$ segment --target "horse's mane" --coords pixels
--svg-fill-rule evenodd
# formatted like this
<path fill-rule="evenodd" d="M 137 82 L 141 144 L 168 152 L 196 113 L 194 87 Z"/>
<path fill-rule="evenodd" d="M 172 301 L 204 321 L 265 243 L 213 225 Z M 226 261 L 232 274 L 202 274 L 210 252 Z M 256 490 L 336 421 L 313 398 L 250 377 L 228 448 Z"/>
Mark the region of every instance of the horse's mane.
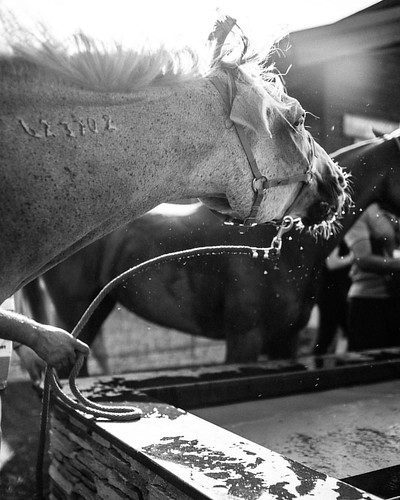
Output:
<path fill-rule="evenodd" d="M 100 43 L 88 37 L 82 32 L 74 36 L 75 49 L 71 54 L 70 49 L 52 40 L 46 40 L 41 42 L 40 46 L 34 47 L 19 44 L 13 45 L 13 53 L 21 60 L 25 60 L 59 77 L 66 82 L 84 89 L 102 92 L 135 92 L 147 87 L 163 85 L 173 85 L 199 78 L 202 74 L 201 62 L 197 53 L 188 47 L 177 50 L 167 50 L 163 45 L 153 49 L 140 48 L 136 50 L 125 48 L 117 44 L 111 47 L 105 47 Z"/>
<path fill-rule="evenodd" d="M 251 85 L 264 97 L 268 95 L 277 103 L 282 103 L 285 91 L 282 79 L 273 66 L 268 66 L 267 61 L 275 45 L 267 47 L 260 54 L 252 51 L 245 36 L 235 33 L 235 48 L 231 45 L 216 56 L 215 51 L 216 42 L 212 40 L 205 41 L 202 47 L 191 47 L 187 46 L 177 49 L 172 49 L 161 46 L 154 48 L 143 48 L 133 49 L 114 44 L 98 42 L 82 33 L 74 34 L 72 47 L 57 42 L 45 31 L 40 37 L 27 33 L 14 24 L 11 29 L 14 41 L 17 33 L 17 41 L 10 44 L 16 61 L 27 61 L 73 85 L 89 90 L 104 92 L 135 92 L 148 87 L 176 85 L 207 77 L 221 70 L 238 69 L 237 73 L 238 79 Z"/>

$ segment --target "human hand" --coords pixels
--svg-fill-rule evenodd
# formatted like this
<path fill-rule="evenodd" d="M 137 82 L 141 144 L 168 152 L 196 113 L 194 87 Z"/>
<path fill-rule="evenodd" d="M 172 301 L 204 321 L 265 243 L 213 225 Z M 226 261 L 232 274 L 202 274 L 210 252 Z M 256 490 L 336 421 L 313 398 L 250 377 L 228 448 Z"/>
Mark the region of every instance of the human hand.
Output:
<path fill-rule="evenodd" d="M 64 368 L 75 364 L 79 354 L 86 356 L 89 354 L 89 348 L 86 344 L 75 338 L 70 334 L 59 328 L 47 325 L 38 325 L 37 332 L 32 348 L 40 358 L 45 361 L 48 365 L 58 369 Z"/>
<path fill-rule="evenodd" d="M 31 349 L 21 343 L 15 351 L 18 355 L 20 360 L 21 365 L 28 373 L 34 387 L 39 388 L 43 379 L 46 367 L 46 363 Z"/>

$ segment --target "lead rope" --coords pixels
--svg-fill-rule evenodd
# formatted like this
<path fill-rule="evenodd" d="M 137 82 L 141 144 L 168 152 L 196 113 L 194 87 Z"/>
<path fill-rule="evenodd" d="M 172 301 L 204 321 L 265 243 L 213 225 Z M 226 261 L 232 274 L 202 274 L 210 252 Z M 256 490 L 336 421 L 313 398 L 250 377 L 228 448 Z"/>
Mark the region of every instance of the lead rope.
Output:
<path fill-rule="evenodd" d="M 54 369 L 47 366 L 45 375 L 37 461 L 36 474 L 36 500 L 44 500 L 44 461 L 49 413 L 51 390 L 53 389 L 54 395 L 69 407 L 96 418 L 103 418 L 112 421 L 134 421 L 141 418 L 141 410 L 127 406 L 119 406 L 103 405 L 95 403 L 86 398 L 79 390 L 76 384 L 76 378 L 82 366 L 84 359 L 84 354 L 79 354 L 76 362 L 70 373 L 69 380 L 70 389 L 76 400 L 71 398 L 63 392 Z M 174 261 L 180 261 L 202 256 L 216 256 L 225 254 L 234 255 L 245 255 L 255 258 L 262 257 L 266 259 L 277 260 L 281 252 L 283 234 L 291 230 L 296 221 L 291 216 L 286 216 L 279 227 L 276 235 L 273 239 L 270 248 L 233 245 L 226 245 L 201 247 L 169 253 L 150 259 L 127 270 L 108 283 L 91 303 L 73 330 L 72 335 L 77 338 L 93 313 L 105 296 L 114 288 L 131 277 L 136 276 L 163 263 Z"/>

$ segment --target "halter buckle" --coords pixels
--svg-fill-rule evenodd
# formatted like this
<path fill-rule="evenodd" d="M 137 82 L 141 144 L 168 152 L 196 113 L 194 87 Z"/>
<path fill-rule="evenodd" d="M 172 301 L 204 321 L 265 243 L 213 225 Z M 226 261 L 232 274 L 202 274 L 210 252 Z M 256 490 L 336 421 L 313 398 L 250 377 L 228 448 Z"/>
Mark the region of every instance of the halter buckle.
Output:
<path fill-rule="evenodd" d="M 313 175 L 311 168 L 309 168 L 306 173 L 306 177 L 304 181 L 305 184 L 309 184 L 312 181 Z"/>
<path fill-rule="evenodd" d="M 254 192 L 257 193 L 261 191 L 264 191 L 265 189 L 264 185 L 267 183 L 267 178 L 264 176 L 260 176 L 262 177 L 254 177 L 252 183 L 252 187 Z"/>

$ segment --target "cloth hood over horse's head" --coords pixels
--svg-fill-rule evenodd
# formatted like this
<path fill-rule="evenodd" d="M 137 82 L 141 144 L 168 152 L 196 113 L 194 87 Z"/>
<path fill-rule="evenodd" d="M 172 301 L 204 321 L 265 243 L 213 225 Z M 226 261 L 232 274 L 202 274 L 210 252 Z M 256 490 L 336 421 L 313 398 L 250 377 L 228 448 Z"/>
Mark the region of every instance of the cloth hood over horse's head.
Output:
<path fill-rule="evenodd" d="M 317 198 L 310 206 L 307 215 L 302 217 L 302 221 L 297 227 L 308 226 L 311 232 L 328 237 L 335 226 L 333 223 L 342 216 L 342 212 L 350 203 L 350 197 L 348 193 L 348 176 L 338 165 L 331 161 L 327 154 L 304 128 L 306 114 L 297 100 L 287 95 L 282 79 L 273 66 L 268 66 L 266 62 L 270 54 L 249 54 L 249 41 L 241 32 L 239 48 L 237 41 L 230 45 L 226 43 L 229 37 L 234 37 L 234 28 L 240 29 L 233 18 L 227 17 L 217 22 L 209 38 L 215 44 L 211 78 L 222 96 L 227 106 L 229 116 L 226 122 L 227 129 L 234 125 L 246 151 L 246 146 L 243 142 L 249 140 L 250 147 L 257 151 L 257 142 L 256 137 L 268 139 L 279 138 L 286 143 L 288 150 L 292 147 L 296 153 L 300 153 L 305 157 L 305 175 L 283 175 L 271 182 L 258 172 L 264 181 L 258 185 L 265 190 L 277 186 L 283 186 L 293 183 L 303 183 L 295 200 L 286 210 L 293 213 L 318 192 Z M 248 155 L 249 163 L 255 162 L 254 157 Z M 227 85 L 222 85 L 220 81 L 227 78 Z M 284 174 L 287 167 L 281 167 Z M 204 200 L 205 204 L 211 206 L 208 201 Z M 222 211 L 221 204 L 218 208 Z"/>

